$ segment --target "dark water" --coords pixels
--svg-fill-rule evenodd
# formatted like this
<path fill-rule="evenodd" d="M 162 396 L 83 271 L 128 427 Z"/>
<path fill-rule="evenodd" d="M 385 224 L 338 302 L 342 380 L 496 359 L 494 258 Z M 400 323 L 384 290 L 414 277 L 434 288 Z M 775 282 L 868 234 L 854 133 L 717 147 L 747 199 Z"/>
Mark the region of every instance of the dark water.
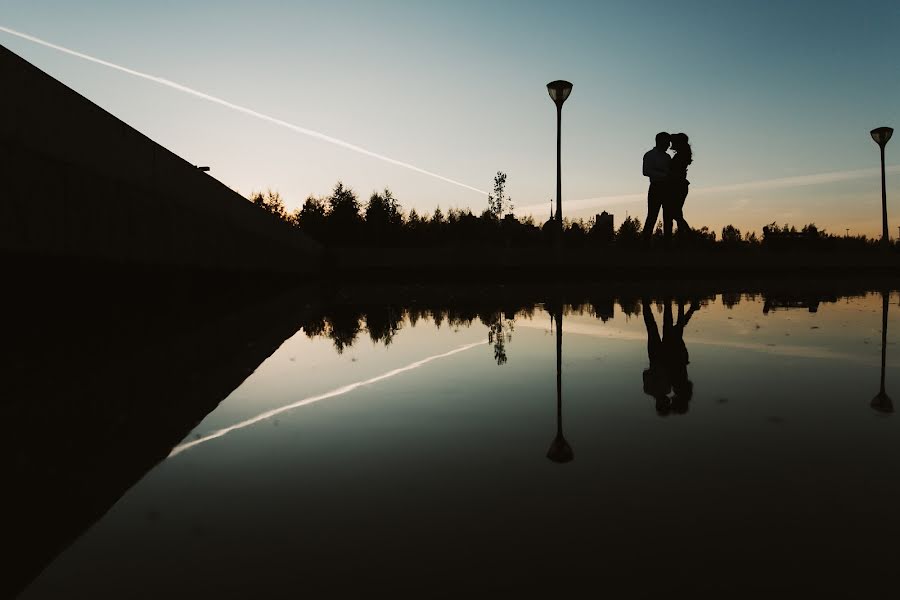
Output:
<path fill-rule="evenodd" d="M 894 568 L 900 521 L 900 423 L 888 399 L 897 382 L 900 294 L 877 290 L 790 292 L 599 294 L 593 300 L 489 298 L 384 301 L 311 303 L 295 296 L 260 326 L 258 309 L 243 330 L 238 309 L 193 333 L 214 345 L 191 347 L 191 338 L 149 340 L 148 358 L 91 358 L 94 377 L 81 401 L 98 392 L 145 408 L 110 422 L 101 406 L 102 429 L 82 414 L 69 427 L 29 413 L 46 454 L 21 440 L 16 471 L 23 502 L 9 518 L 27 521 L 18 535 L 32 543 L 20 564 L 24 598 L 337 597 L 388 592 L 405 596 L 552 594 L 584 589 L 628 598 L 669 594 L 859 597 L 898 591 Z M 132 372 L 111 394 L 104 380 Z M 204 363 L 198 356 L 216 352 L 224 355 Z M 186 356 L 165 366 L 172 353 Z M 143 323 L 148 336 L 159 327 Z"/>

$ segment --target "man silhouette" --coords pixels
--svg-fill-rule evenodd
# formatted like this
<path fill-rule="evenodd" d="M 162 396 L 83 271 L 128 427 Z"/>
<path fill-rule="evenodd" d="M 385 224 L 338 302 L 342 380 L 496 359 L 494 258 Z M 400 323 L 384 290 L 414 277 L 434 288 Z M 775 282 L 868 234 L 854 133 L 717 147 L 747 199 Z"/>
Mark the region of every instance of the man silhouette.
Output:
<path fill-rule="evenodd" d="M 672 138 L 668 132 L 661 132 L 656 135 L 656 146 L 645 154 L 643 158 L 643 175 L 651 179 L 648 191 L 648 212 L 642 233 L 644 242 L 649 242 L 656 224 L 660 210 L 662 206 L 664 222 L 667 222 L 667 200 L 668 189 L 667 180 L 669 173 L 671 158 L 667 152 Z"/>
<path fill-rule="evenodd" d="M 642 312 L 648 336 L 648 350 L 649 368 L 644 370 L 643 375 L 644 392 L 655 399 L 657 412 L 661 417 L 671 413 L 682 414 L 687 413 L 693 390 L 693 383 L 688 379 L 687 366 L 689 362 L 689 356 L 683 337 L 685 328 L 693 315 L 700 307 L 697 302 L 692 302 L 688 312 L 684 310 L 684 301 L 678 300 L 677 320 L 673 318 L 671 297 L 664 301 L 663 334 L 660 336 L 649 298 L 645 296 L 642 300 Z M 675 393 L 672 397 L 668 395 L 670 391 Z"/>

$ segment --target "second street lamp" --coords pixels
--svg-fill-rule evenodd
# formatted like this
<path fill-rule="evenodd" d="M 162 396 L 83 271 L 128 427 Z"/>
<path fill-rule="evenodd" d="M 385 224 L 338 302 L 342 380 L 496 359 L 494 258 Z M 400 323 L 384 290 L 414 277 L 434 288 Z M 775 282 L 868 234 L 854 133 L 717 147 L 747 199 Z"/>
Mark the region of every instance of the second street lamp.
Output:
<path fill-rule="evenodd" d="M 556 210 L 557 232 L 559 236 L 558 243 L 561 243 L 562 222 L 561 207 L 561 113 L 563 104 L 570 94 L 574 85 L 567 81 L 561 80 L 557 80 L 547 84 L 548 93 L 555 104 L 557 109 L 557 163 Z"/>
<path fill-rule="evenodd" d="M 880 146 L 881 164 L 882 204 L 883 228 L 882 243 L 885 245 L 889 244 L 889 239 L 887 215 L 886 196 L 885 163 L 885 146 L 891 138 L 894 129 L 888 127 L 880 127 L 870 131 L 873 140 Z"/>

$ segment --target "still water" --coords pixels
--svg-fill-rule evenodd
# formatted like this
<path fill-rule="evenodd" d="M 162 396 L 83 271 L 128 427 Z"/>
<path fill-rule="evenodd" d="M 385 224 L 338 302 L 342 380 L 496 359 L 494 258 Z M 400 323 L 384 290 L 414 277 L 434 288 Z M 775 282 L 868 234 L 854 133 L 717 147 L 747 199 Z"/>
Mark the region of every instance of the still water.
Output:
<path fill-rule="evenodd" d="M 585 588 L 632 597 L 674 593 L 856 596 L 893 589 L 900 519 L 900 425 L 889 398 L 898 385 L 900 294 L 880 291 L 843 294 L 708 293 L 699 296 L 653 295 L 579 302 L 507 302 L 501 307 L 410 304 L 308 306 L 292 333 L 182 439 L 95 522 L 54 558 L 21 594 L 21 598 L 350 597 L 383 591 L 418 596 L 550 593 Z"/>

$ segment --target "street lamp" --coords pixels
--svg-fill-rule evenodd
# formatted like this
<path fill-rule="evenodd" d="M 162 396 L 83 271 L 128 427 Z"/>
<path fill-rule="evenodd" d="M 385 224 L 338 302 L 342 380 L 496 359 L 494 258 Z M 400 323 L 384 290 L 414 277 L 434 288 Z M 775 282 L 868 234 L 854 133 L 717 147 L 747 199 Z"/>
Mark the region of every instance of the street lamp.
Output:
<path fill-rule="evenodd" d="M 892 401 L 885 391 L 885 377 L 886 355 L 887 331 L 888 317 L 889 291 L 882 291 L 882 341 L 880 390 L 869 405 L 878 412 L 889 414 L 894 412 Z"/>
<path fill-rule="evenodd" d="M 561 233 L 562 227 L 561 204 L 561 113 L 563 104 L 569 96 L 573 88 L 573 84 L 567 81 L 561 80 L 557 80 L 547 84 L 548 93 L 555 104 L 557 109 L 557 164 L 556 211 L 557 229 Z"/>
<path fill-rule="evenodd" d="M 564 437 L 562 426 L 561 374 L 562 338 L 562 305 L 560 301 L 559 305 L 554 307 L 553 313 L 553 317 L 556 327 L 556 384 L 557 406 L 557 429 L 556 434 L 547 453 L 547 458 L 556 463 L 566 463 L 571 462 L 574 458 L 574 454 L 570 445 Z"/>
<path fill-rule="evenodd" d="M 881 164 L 882 200 L 883 232 L 882 243 L 886 245 L 889 244 L 889 239 L 887 219 L 886 196 L 885 169 L 885 147 L 892 135 L 893 129 L 889 127 L 880 127 L 872 130 L 870 133 L 873 139 L 880 146 Z"/>

